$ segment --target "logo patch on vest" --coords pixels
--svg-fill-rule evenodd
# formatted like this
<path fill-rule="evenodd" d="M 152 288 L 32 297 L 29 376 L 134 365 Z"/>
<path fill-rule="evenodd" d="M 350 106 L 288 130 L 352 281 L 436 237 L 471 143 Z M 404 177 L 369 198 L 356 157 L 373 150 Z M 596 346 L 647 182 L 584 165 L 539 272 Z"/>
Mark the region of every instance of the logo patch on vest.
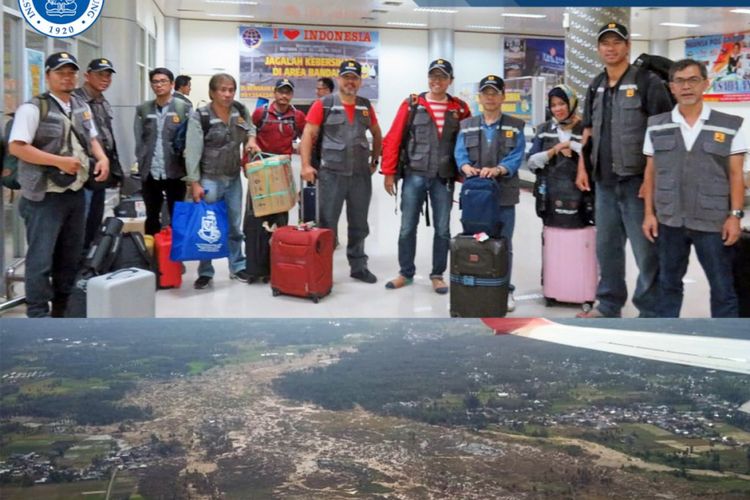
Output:
<path fill-rule="evenodd" d="M 245 122 L 244 118 L 240 116 L 240 117 L 237 118 L 237 123 L 244 126 Z"/>
<path fill-rule="evenodd" d="M 369 110 L 362 110 L 362 114 L 364 117 L 368 117 L 369 115 Z"/>
<path fill-rule="evenodd" d="M 725 142 L 725 134 L 720 132 L 715 132 L 714 137 L 714 139 L 716 142 L 723 143 Z"/>
<path fill-rule="evenodd" d="M 178 124 L 180 123 L 180 117 L 177 115 L 173 115 L 172 119 L 173 123 Z"/>
<path fill-rule="evenodd" d="M 83 119 L 86 120 L 90 120 L 91 118 L 91 113 L 88 111 L 84 111 L 83 114 Z"/>
<path fill-rule="evenodd" d="M 509 130 L 505 132 L 505 137 L 508 138 L 513 138 L 514 134 L 515 133 L 511 130 Z"/>
<path fill-rule="evenodd" d="M 634 97 L 635 95 L 635 89 L 630 88 L 626 90 L 626 97 Z"/>

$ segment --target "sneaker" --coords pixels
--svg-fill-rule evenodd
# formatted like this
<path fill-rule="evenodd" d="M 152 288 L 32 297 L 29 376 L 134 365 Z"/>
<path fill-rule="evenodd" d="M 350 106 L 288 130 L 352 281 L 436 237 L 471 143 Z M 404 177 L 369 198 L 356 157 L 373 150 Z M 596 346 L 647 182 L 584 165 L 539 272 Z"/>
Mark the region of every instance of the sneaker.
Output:
<path fill-rule="evenodd" d="M 512 313 L 515 309 L 516 304 L 514 298 L 513 292 L 511 290 L 508 294 L 507 303 L 507 311 Z"/>
<path fill-rule="evenodd" d="M 413 283 L 413 278 L 407 278 L 401 275 L 400 275 L 395 278 L 389 281 L 385 285 L 385 289 L 397 289 L 409 285 Z"/>
<path fill-rule="evenodd" d="M 212 280 L 212 278 L 207 276 L 199 276 L 194 283 L 194 288 L 197 289 L 204 289 L 208 287 Z"/>
<path fill-rule="evenodd" d="M 236 273 L 230 273 L 230 279 L 237 280 L 241 282 L 248 283 L 251 278 L 251 277 L 247 272 L 246 270 L 241 270 Z"/>
<path fill-rule="evenodd" d="M 364 270 L 353 272 L 349 275 L 353 278 L 370 284 L 372 284 L 378 281 L 375 275 L 371 273 L 368 269 L 364 269 Z"/>
<path fill-rule="evenodd" d="M 577 314 L 576 315 L 577 318 L 604 318 L 606 317 L 600 310 L 596 308 L 592 308 L 591 310 L 587 311 L 583 311 Z"/>
<path fill-rule="evenodd" d="M 438 294 L 447 294 L 449 290 L 448 286 L 445 282 L 442 277 L 432 277 L 431 279 L 433 290 Z"/>

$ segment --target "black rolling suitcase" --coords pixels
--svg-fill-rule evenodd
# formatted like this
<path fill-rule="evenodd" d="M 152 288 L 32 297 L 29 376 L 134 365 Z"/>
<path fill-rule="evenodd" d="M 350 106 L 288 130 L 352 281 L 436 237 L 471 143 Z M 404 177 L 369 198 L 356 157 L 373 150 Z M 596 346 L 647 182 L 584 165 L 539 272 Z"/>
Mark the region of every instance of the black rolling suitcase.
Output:
<path fill-rule="evenodd" d="M 504 317 L 507 313 L 507 299 L 509 291 L 509 282 L 508 277 L 509 257 L 506 239 L 489 239 L 483 242 L 477 241 L 473 236 L 459 235 L 451 240 L 450 277 L 450 317 Z"/>
<path fill-rule="evenodd" d="M 735 288 L 738 299 L 739 313 L 739 317 L 750 318 L 750 229 L 744 228 L 741 233 L 740 239 L 737 244 L 737 251 L 735 256 L 734 271 L 734 280 Z"/>

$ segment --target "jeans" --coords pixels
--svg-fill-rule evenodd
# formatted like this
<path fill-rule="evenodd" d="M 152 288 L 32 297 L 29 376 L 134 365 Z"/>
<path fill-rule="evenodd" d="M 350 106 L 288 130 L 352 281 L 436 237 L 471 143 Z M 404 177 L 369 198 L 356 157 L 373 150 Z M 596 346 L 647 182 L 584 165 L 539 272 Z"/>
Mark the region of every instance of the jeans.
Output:
<path fill-rule="evenodd" d="M 398 244 L 398 254 L 400 269 L 400 275 L 410 279 L 414 276 L 416 270 L 414 261 L 416 252 L 417 232 L 420 215 L 420 211 L 428 196 L 431 204 L 434 228 L 431 277 L 441 278 L 446 269 L 450 242 L 450 215 L 453 199 L 453 183 L 448 183 L 438 178 L 429 178 L 418 175 L 407 175 L 402 182 L 401 206 L 402 216 Z"/>
<path fill-rule="evenodd" d="M 93 190 L 84 189 L 85 199 L 85 216 L 86 220 L 85 225 L 84 249 L 88 249 L 93 241 L 102 224 L 104 214 L 106 189 Z"/>
<path fill-rule="evenodd" d="M 499 214 L 502 225 L 501 236 L 506 239 L 508 247 L 508 254 L 509 258 L 508 263 L 508 275 L 509 291 L 512 292 L 516 289 L 511 280 L 512 274 L 513 252 L 512 240 L 515 223 L 515 205 L 509 206 L 501 206 Z"/>
<path fill-rule="evenodd" d="M 660 311 L 662 317 L 679 318 L 683 297 L 683 279 L 688 266 L 691 244 L 695 247 L 698 259 L 709 281 L 710 289 L 711 317 L 716 318 L 738 317 L 738 299 L 734 288 L 733 261 L 735 248 L 725 246 L 720 232 L 705 232 L 691 230 L 683 227 L 679 228 L 671 227 L 660 224 L 657 242 L 660 270 L 659 277 L 662 299 Z"/>
<path fill-rule="evenodd" d="M 229 270 L 231 274 L 235 274 L 245 269 L 246 261 L 242 248 L 244 237 L 242 230 L 242 190 L 241 179 L 238 175 L 231 179 L 212 179 L 204 178 L 200 180 L 201 185 L 206 192 L 205 201 L 210 204 L 223 199 L 226 203 L 229 227 L 228 245 L 229 249 Z M 201 260 L 198 267 L 198 276 L 213 277 L 215 273 L 211 260 Z"/>
<path fill-rule="evenodd" d="M 348 230 L 347 256 L 352 274 L 367 269 L 367 262 L 368 258 L 364 250 L 364 242 L 369 233 L 368 216 L 370 202 L 372 194 L 372 185 L 371 176 L 358 174 L 349 176 L 337 174 L 325 169 L 321 169 L 318 176 L 319 216 L 321 227 L 332 229 L 335 233 L 345 200 L 346 201 Z"/>
<path fill-rule="evenodd" d="M 171 219 L 173 212 L 175 201 L 184 201 L 186 192 L 186 186 L 185 182 L 179 179 L 168 179 L 156 180 L 149 174 L 142 182 L 142 190 L 144 203 L 146 207 L 146 215 L 145 230 L 146 234 L 153 235 L 157 234 L 161 229 L 160 215 L 165 194 L 167 199 L 169 214 Z"/>
<path fill-rule="evenodd" d="M 636 176 L 623 179 L 613 186 L 597 184 L 595 193 L 596 245 L 596 253 L 600 268 L 600 277 L 597 290 L 598 308 L 603 315 L 609 317 L 619 317 L 628 295 L 625 277 L 625 243 L 629 239 L 639 271 L 636 287 L 632 300 L 639 312 L 639 317 L 659 317 L 658 258 L 656 244 L 649 242 L 642 233 L 642 224 L 644 216 L 644 204 L 638 193 L 643 179 Z"/>
<path fill-rule="evenodd" d="M 19 207 L 19 211 L 25 222 L 28 245 L 25 264 L 25 289 L 28 317 L 50 317 L 49 301 L 52 303 L 51 316 L 56 317 L 63 316 L 77 273 L 83 248 L 85 199 L 82 189 L 74 192 L 69 190 L 62 193 L 47 193 L 42 201 L 31 201 L 22 197 Z"/>

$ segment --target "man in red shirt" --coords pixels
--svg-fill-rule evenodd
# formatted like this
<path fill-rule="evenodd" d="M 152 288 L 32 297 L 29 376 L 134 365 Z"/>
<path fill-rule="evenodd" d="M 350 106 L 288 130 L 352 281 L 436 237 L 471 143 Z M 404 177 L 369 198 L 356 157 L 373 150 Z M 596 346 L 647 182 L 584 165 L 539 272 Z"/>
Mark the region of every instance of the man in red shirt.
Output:
<path fill-rule="evenodd" d="M 277 80 L 274 91 L 274 99 L 271 103 L 256 109 L 251 118 L 257 130 L 256 142 L 260 151 L 268 154 L 293 155 L 293 141 L 301 135 L 305 125 L 305 115 L 290 104 L 294 94 L 294 84 L 288 78 Z M 254 217 L 252 203 L 249 198 L 243 226 L 245 236 L 246 268 L 249 284 L 259 281 L 268 282 L 270 274 L 270 248 L 269 243 L 271 232 L 264 227 L 264 223 L 268 228 L 275 226 L 280 227 L 288 224 L 288 212 L 278 213 L 260 217 Z"/>
<path fill-rule="evenodd" d="M 461 120 L 470 116 L 469 106 L 460 99 L 450 96 L 447 91 L 453 80 L 453 70 L 450 61 L 439 59 L 429 64 L 428 79 L 429 92 L 411 96 L 402 103 L 391 127 L 384 140 L 382 172 L 385 176 L 384 189 L 391 195 L 395 195 L 397 181 L 403 177 L 401 200 L 402 217 L 398 245 L 400 271 L 398 276 L 385 284 L 387 289 L 397 289 L 412 283 L 415 272 L 416 238 L 421 206 L 429 199 L 432 207 L 434 227 L 433 250 L 433 262 L 430 277 L 434 291 L 439 294 L 447 294 L 448 287 L 442 276 L 446 269 L 450 242 L 450 230 L 449 225 L 457 167 L 453 154 Z"/>
<path fill-rule="evenodd" d="M 290 80 L 285 78 L 277 81 L 274 90 L 274 100 L 269 104 L 255 109 L 252 118 L 257 130 L 257 135 L 256 139 L 258 146 L 262 152 L 274 154 L 284 154 L 291 155 L 293 151 L 293 142 L 296 138 L 301 137 L 305 124 L 305 116 L 303 112 L 296 109 L 291 103 L 294 96 L 294 83 Z"/>
<path fill-rule="evenodd" d="M 374 110 L 368 100 L 357 95 L 362 83 L 361 77 L 362 69 L 358 61 L 346 60 L 339 66 L 338 93 L 328 95 L 314 102 L 309 110 L 300 148 L 302 163 L 302 178 L 311 183 L 318 179 L 319 215 L 320 226 L 336 230 L 344 201 L 347 205 L 348 239 L 347 246 L 347 257 L 351 268 L 350 276 L 365 283 L 376 283 L 377 277 L 367 269 L 367 256 L 364 250 L 364 241 L 369 233 L 368 214 L 372 191 L 371 175 L 376 171 L 382 143 L 382 136 Z M 312 165 L 313 146 L 318 140 L 320 136 L 320 167 L 317 171 Z M 373 142 L 371 153 L 366 134 L 369 129 Z"/>

